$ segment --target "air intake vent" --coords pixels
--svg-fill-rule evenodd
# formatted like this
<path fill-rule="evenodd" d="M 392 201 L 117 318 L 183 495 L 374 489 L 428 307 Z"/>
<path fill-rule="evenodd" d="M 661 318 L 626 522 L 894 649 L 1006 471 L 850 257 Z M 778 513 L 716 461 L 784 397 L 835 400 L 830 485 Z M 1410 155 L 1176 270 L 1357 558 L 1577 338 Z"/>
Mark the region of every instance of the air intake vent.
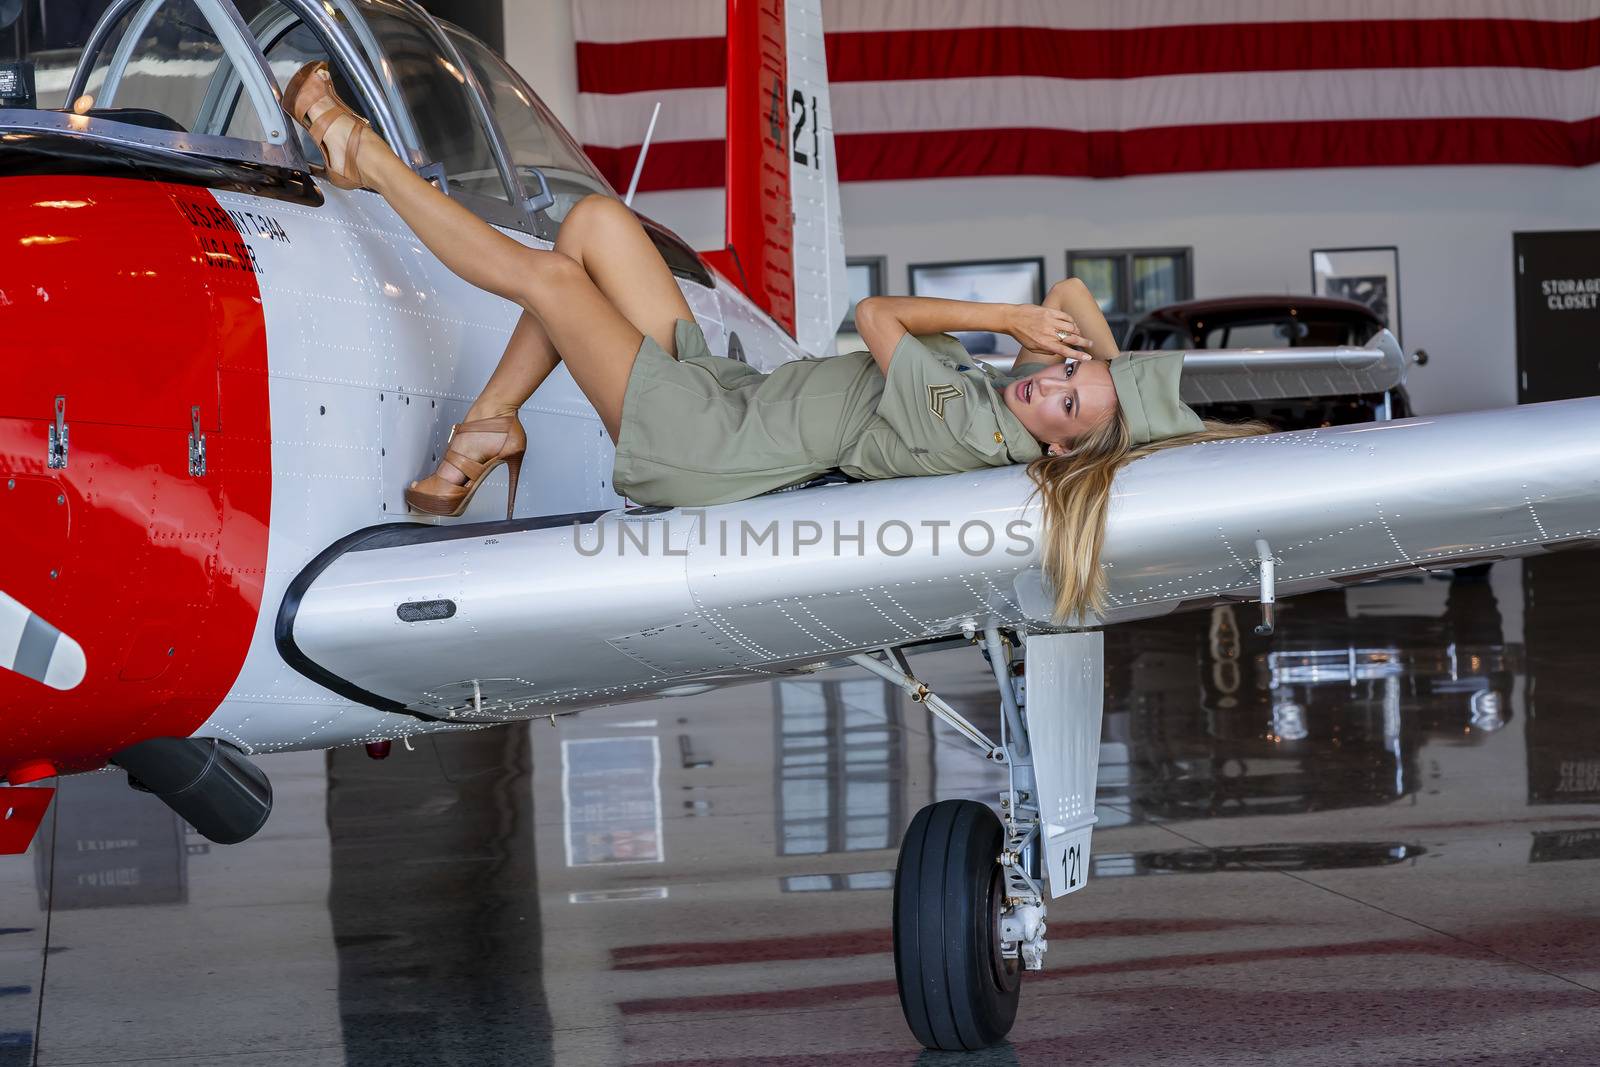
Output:
<path fill-rule="evenodd" d="M 434 600 L 402 603 L 397 609 L 397 614 L 400 620 L 410 623 L 449 619 L 456 614 L 457 607 L 452 599 Z"/>

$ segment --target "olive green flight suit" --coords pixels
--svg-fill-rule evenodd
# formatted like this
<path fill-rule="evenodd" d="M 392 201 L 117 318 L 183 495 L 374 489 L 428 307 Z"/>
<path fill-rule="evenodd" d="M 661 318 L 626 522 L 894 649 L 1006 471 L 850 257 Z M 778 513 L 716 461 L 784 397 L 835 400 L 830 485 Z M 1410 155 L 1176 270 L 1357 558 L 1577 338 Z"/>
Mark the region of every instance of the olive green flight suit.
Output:
<path fill-rule="evenodd" d="M 676 325 L 677 361 L 646 336 L 626 385 L 613 478 L 615 489 L 637 503 L 684 506 L 707 505 L 742 499 L 804 481 L 836 467 L 857 478 L 874 479 L 955 473 L 1031 461 L 1041 455 L 1040 445 L 1009 410 L 999 392 L 1011 381 L 1040 369 L 1031 363 L 1004 374 L 972 357 L 949 335 L 906 336 L 897 344 L 886 379 L 869 352 L 791 361 L 765 375 L 742 362 L 711 355 L 698 325 L 682 319 Z"/>

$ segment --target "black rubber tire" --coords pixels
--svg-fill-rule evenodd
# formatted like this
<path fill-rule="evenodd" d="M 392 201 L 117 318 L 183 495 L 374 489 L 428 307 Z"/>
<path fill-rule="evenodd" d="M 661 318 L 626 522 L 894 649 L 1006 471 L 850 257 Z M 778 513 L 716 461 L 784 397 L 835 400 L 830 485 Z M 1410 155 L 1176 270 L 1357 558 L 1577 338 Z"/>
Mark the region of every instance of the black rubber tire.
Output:
<path fill-rule="evenodd" d="M 1003 875 L 997 861 L 1005 839 L 1000 819 L 987 806 L 971 800 L 948 800 L 920 809 L 902 840 L 895 880 L 893 927 L 897 984 L 905 1019 L 916 1038 L 929 1049 L 955 1051 L 983 1049 L 1002 1041 L 1015 1022 L 1021 983 L 1021 960 L 1004 960 L 999 954 L 997 918 L 1004 894 Z"/>

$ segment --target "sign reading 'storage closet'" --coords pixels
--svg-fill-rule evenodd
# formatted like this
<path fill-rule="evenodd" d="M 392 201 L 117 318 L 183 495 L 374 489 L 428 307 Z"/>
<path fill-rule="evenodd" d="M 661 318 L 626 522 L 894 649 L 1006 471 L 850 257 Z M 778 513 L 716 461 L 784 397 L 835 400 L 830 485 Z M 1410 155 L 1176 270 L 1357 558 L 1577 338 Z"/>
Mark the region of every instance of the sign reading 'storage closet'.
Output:
<path fill-rule="evenodd" d="M 1600 305 L 1600 277 L 1564 278 L 1546 279 L 1541 282 L 1541 289 L 1550 310 L 1591 310 Z"/>
<path fill-rule="evenodd" d="M 1513 235 L 1513 262 L 1516 310 L 1517 366 L 1517 397 L 1522 404 L 1600 395 L 1600 356 L 1593 343 L 1600 334 L 1600 230 L 1521 233 Z"/>

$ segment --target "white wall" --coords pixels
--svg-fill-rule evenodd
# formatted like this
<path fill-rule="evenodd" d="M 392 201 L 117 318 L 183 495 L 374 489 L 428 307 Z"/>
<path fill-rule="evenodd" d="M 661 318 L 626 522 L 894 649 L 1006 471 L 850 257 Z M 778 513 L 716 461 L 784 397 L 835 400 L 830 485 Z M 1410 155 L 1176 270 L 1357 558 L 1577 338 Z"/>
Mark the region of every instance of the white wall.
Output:
<path fill-rule="evenodd" d="M 1310 291 L 1310 249 L 1394 245 L 1399 249 L 1402 340 L 1408 350 L 1425 347 L 1433 361 L 1412 373 L 1410 389 L 1419 413 L 1435 413 L 1515 404 L 1515 335 L 1511 247 L 1514 231 L 1591 228 L 1600 222 L 1600 168 L 1454 167 L 1235 172 L 1120 179 L 965 179 L 845 184 L 842 195 L 847 251 L 853 255 L 887 255 L 891 292 L 907 292 L 906 265 L 920 261 L 1044 254 L 1050 275 L 1064 273 L 1066 248 L 1193 246 L 1195 297 Z M 721 246 L 723 198 L 719 190 L 640 194 L 635 206 L 675 229 L 699 249 Z"/>

